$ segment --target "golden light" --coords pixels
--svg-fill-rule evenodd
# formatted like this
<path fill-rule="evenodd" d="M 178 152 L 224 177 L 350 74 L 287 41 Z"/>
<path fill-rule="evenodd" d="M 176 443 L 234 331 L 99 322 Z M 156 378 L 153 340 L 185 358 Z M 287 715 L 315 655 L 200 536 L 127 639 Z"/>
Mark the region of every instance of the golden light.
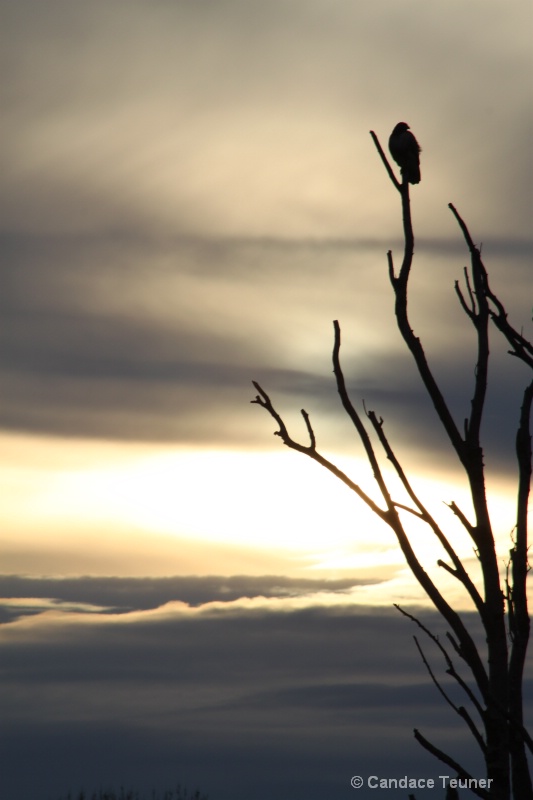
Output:
<path fill-rule="evenodd" d="M 305 457 L 282 448 L 277 452 L 233 451 L 16 437 L 6 437 L 4 450 L 12 461 L 1 476 L 7 487 L 3 527 L 21 547 L 64 551 L 57 561 L 63 571 L 70 555 L 73 565 L 70 572 L 89 572 L 91 561 L 75 555 L 89 548 L 115 571 L 119 563 L 122 574 L 175 574 L 178 562 L 180 574 L 238 574 L 249 568 L 254 574 L 278 572 L 319 577 L 354 576 L 388 581 L 386 591 L 382 584 L 359 589 L 356 594 L 369 603 L 386 600 L 399 594 L 418 596 L 393 533 L 365 507 L 361 500 L 330 474 Z M 448 478 L 412 478 L 426 505 L 437 518 L 461 558 L 467 561 L 475 579 L 478 568 L 471 542 L 445 503 L 454 500 L 469 515 L 468 494 Z M 446 558 L 432 533 L 411 515 L 401 511 L 415 550 L 426 568 L 434 572 L 437 558 Z M 503 562 L 509 548 L 514 506 L 511 486 L 491 492 L 493 513 Z M 369 466 L 361 460 L 338 457 L 336 462 L 368 491 L 373 492 Z M 454 580 L 437 568 L 438 577 L 455 592 Z M 396 486 L 393 495 L 399 502 L 407 502 Z"/>

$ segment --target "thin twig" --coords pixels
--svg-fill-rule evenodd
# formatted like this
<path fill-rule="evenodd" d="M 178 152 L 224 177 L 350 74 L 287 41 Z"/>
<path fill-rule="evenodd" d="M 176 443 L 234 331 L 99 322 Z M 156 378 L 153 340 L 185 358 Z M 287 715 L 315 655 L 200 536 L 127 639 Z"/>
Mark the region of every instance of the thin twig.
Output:
<path fill-rule="evenodd" d="M 471 717 L 463 706 L 457 706 L 451 699 L 445 691 L 440 683 L 435 676 L 418 640 L 416 636 L 412 636 L 416 645 L 422 660 L 436 688 L 450 706 L 466 723 L 469 729 L 484 755 L 486 752 L 486 745 L 481 735 Z"/>
<path fill-rule="evenodd" d="M 397 610 L 417 625 L 435 644 L 441 652 L 446 662 L 447 668 L 446 672 L 454 679 L 465 693 L 476 709 L 481 718 L 484 719 L 484 710 L 476 697 L 468 685 L 457 671 L 448 653 L 437 636 L 430 631 L 418 618 L 406 611 L 399 604 L 393 604 Z M 452 637 L 450 637 L 455 650 L 460 654 Z"/>
<path fill-rule="evenodd" d="M 416 740 L 429 752 L 439 760 L 444 763 L 456 772 L 457 776 L 463 779 L 470 779 L 472 782 L 470 789 L 475 795 L 485 800 L 489 800 L 490 796 L 489 793 L 482 789 L 473 787 L 478 782 L 473 779 L 472 775 L 463 768 L 460 764 L 430 742 L 416 729 L 414 729 L 414 735 Z"/>
<path fill-rule="evenodd" d="M 284 444 L 291 449 L 306 455 L 311 458 L 332 473 L 350 489 L 358 495 L 379 518 L 388 523 L 389 513 L 383 510 L 355 483 L 341 470 L 334 464 L 319 453 L 315 448 L 314 434 L 309 422 L 308 431 L 311 438 L 311 446 L 306 446 L 292 439 L 282 418 L 273 405 L 268 395 L 256 381 L 251 381 L 259 394 L 250 403 L 257 404 L 266 410 L 276 422 L 280 429 L 273 434 L 280 437 Z"/>
<path fill-rule="evenodd" d="M 419 511 L 419 517 L 429 526 L 452 561 L 455 567 L 454 575 L 462 583 L 481 614 L 484 610 L 483 600 L 461 561 L 442 530 L 415 492 L 408 478 L 392 448 L 384 431 L 382 418 L 378 418 L 373 410 L 366 412 L 372 424 L 389 461 L 393 464 L 395 471 L 407 493 Z M 396 503 L 397 507 L 406 507 Z M 411 509 L 407 508 L 412 513 L 416 513 Z"/>
<path fill-rule="evenodd" d="M 390 164 L 381 146 L 377 136 L 374 131 L 370 131 L 370 134 L 391 180 L 398 191 L 401 192 L 402 190 L 402 184 L 398 181 Z"/>

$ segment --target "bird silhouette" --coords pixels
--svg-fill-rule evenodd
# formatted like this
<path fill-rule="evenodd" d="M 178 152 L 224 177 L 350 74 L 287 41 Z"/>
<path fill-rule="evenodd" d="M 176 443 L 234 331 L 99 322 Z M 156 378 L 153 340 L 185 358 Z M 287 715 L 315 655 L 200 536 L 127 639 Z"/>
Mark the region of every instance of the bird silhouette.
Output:
<path fill-rule="evenodd" d="M 410 132 L 409 125 L 404 122 L 399 122 L 394 128 L 389 138 L 389 149 L 393 158 L 400 167 L 402 176 L 404 181 L 413 184 L 417 184 L 421 181 L 420 166 L 420 155 L 421 149 L 414 135 Z"/>

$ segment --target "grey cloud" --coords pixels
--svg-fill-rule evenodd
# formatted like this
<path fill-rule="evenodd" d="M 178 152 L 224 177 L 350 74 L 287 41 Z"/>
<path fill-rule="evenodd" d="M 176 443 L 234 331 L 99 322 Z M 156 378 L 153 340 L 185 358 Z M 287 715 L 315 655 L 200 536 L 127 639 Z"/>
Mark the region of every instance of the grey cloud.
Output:
<path fill-rule="evenodd" d="M 287 800 L 303 797 L 313 800 L 329 797 L 349 797 L 350 779 L 353 774 L 397 776 L 408 774 L 435 777 L 442 772 L 415 750 L 415 742 L 408 734 L 399 747 L 397 731 L 385 725 L 366 725 L 366 736 L 354 736 L 349 726 L 331 727 L 322 715 L 298 716 L 291 710 L 274 723 L 261 715 L 241 720 L 238 715 L 196 713 L 183 719 L 183 729 L 178 731 L 150 729 L 137 722 L 110 721 L 104 727 L 92 721 L 61 723 L 38 723 L 10 728 L 10 737 L 1 751 L 6 764 L 18 763 L 17 754 L 23 750 L 34 768 L 13 778 L 10 767 L 4 782 L 12 800 L 33 800 L 36 791 L 48 787 L 46 797 L 54 800 L 72 787 L 133 786 L 150 797 L 154 786 L 162 790 L 179 782 L 208 792 L 211 800 L 269 800 L 274 796 Z M 455 740 L 439 731 L 441 744 L 454 745 L 464 753 L 466 741 L 454 731 Z M 373 795 L 380 800 L 390 800 L 390 793 L 373 789 Z M 416 792 L 424 800 L 432 800 L 433 792 Z M 55 775 L 50 775 L 50 767 L 57 769 Z"/>
<path fill-rule="evenodd" d="M 354 607 L 314 608 L 298 611 L 228 609 L 192 617 L 183 613 L 161 617 L 97 619 L 88 624 L 50 624 L 45 617 L 4 641 L 2 699 L 5 731 L 3 780 L 11 800 L 27 800 L 33 791 L 58 793 L 74 786 L 133 784 L 146 789 L 180 779 L 199 786 L 216 800 L 235 798 L 300 797 L 349 796 L 349 780 L 352 774 L 415 775 L 437 776 L 443 769 L 415 745 L 411 732 L 414 725 L 478 770 L 482 768 L 460 721 L 442 703 L 423 668 L 411 638 L 414 626 L 393 612 Z M 433 613 L 418 610 L 419 617 L 438 634 L 443 632 Z M 427 642 L 426 650 L 437 672 L 444 672 L 438 656 Z M 23 771 L 22 762 L 36 758 L 37 769 Z"/>
<path fill-rule="evenodd" d="M 29 613 L 39 613 L 49 606 L 39 604 L 39 599 L 53 599 L 60 609 L 66 603 L 70 609 L 73 604 L 89 604 L 102 613 L 127 613 L 132 611 L 153 609 L 172 601 L 181 601 L 193 607 L 216 601 L 228 602 L 244 597 L 295 597 L 322 592 L 343 593 L 355 585 L 377 583 L 377 579 L 357 580 L 350 578 L 332 580 L 288 578 L 284 576 L 201 576 L 183 576 L 171 578 L 121 578 L 89 576 L 82 578 L 28 578 L 16 575 L 2 575 L 0 579 L 0 596 L 12 598 L 13 603 L 3 609 L 3 622 Z M 32 598 L 36 602 L 31 606 L 17 606 L 15 598 Z"/>
<path fill-rule="evenodd" d="M 482 206 L 492 230 L 511 228 L 516 235 L 528 229 L 529 179 L 523 153 L 529 153 L 530 110 L 516 77 L 530 72 L 531 54 L 520 7 L 509 14 L 496 3 L 483 7 L 484 25 L 474 43 L 469 32 L 477 23 L 479 8 L 455 4 L 429 7 L 420 1 L 400 10 L 393 1 L 367 7 L 325 4 L 321 2 L 252 4 L 226 0 L 221 3 L 129 4 L 127 16 L 105 2 L 73 7 L 69 4 L 3 3 L 4 34 L 10 79 L 2 104 L 8 110 L 5 151 L 8 194 L 3 203 L 3 218 L 17 229 L 94 230 L 116 222 L 152 229 L 205 231 L 220 224 L 230 206 L 241 230 L 254 223 L 271 233 L 303 212 L 307 231 L 318 221 L 340 215 L 353 226 L 353 214 L 334 202 L 332 208 L 320 190 L 335 169 L 339 183 L 358 182 L 358 166 L 369 151 L 368 128 L 387 131 L 405 114 L 424 137 L 424 155 L 429 179 L 456 190 L 473 209 Z M 290 166 L 305 153 L 305 184 L 295 207 Z M 332 151 L 342 142 L 342 163 L 312 158 L 324 141 L 327 129 Z M 273 198 L 270 171 L 261 166 L 274 151 L 278 175 Z M 246 209 L 256 207 L 260 218 L 251 223 Z M 364 196 L 357 192 L 365 229 Z M 439 97 L 428 115 L 428 97 Z"/>
<path fill-rule="evenodd" d="M 420 381 L 409 360 L 400 358 L 392 362 L 384 359 L 376 371 L 379 375 L 368 376 L 368 387 L 353 386 L 352 397 L 364 399 L 367 407 L 385 419 L 385 430 L 398 455 L 415 450 L 417 460 L 450 465 L 457 460 L 443 431 L 430 401 L 420 385 Z M 485 410 L 485 422 L 482 432 L 487 467 L 498 473 L 509 473 L 516 466 L 515 438 L 523 392 L 527 384 L 526 369 L 505 354 L 494 361 L 492 375 L 497 377 L 490 380 Z M 463 421 L 469 414 L 474 378 L 474 358 L 465 363 L 463 351 L 459 360 L 454 352 L 446 362 L 439 358 L 432 365 L 459 431 L 463 431 Z M 413 383 L 406 386 L 404 377 L 412 372 Z"/>
<path fill-rule="evenodd" d="M 180 442 L 216 442 L 228 446 L 264 445 L 267 420 L 260 422 L 257 410 L 247 404 L 255 393 L 250 380 L 257 379 L 283 413 L 297 413 L 302 406 L 312 414 L 320 440 L 352 448 L 353 439 L 343 418 L 331 373 L 331 319 L 340 318 L 343 329 L 342 365 L 356 406 L 363 400 L 385 418 L 392 441 L 407 445 L 409 452 L 431 451 L 446 459 L 445 444 L 408 353 L 404 352 L 392 315 L 384 306 L 384 292 L 388 292 L 383 241 L 327 241 L 239 240 L 179 238 L 157 242 L 142 234 L 69 237 L 3 237 L 2 349 L 3 423 L 6 429 L 63 435 Z M 421 240 L 413 281 L 423 281 L 422 295 L 415 282 L 413 303 L 416 331 L 429 340 L 428 354 L 460 426 L 468 408 L 474 361 L 473 336 L 454 297 L 452 280 L 460 275 L 464 249 L 459 239 L 448 242 Z M 489 394 L 487 443 L 502 471 L 515 461 L 509 445 L 514 437 L 516 400 L 520 395 L 524 371 L 507 356 L 503 344 L 493 334 L 496 369 L 504 379 L 493 380 Z M 503 265 L 498 262 L 509 243 L 489 240 L 485 245 L 496 291 L 503 285 L 518 327 L 527 292 L 527 242 L 518 243 L 513 262 L 514 285 L 506 285 Z M 302 361 L 298 353 L 309 339 L 322 337 L 321 355 Z M 451 272 L 444 289 L 440 265 Z M 437 260 L 427 266 L 426 256 Z"/>

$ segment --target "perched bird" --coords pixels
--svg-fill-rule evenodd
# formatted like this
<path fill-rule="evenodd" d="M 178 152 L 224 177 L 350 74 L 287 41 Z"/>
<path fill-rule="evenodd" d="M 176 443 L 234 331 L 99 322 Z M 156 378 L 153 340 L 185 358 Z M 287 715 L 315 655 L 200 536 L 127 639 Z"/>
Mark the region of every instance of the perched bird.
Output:
<path fill-rule="evenodd" d="M 399 122 L 394 128 L 389 139 L 389 149 L 393 158 L 400 167 L 402 176 L 404 180 L 412 184 L 417 184 L 421 181 L 420 168 L 420 156 L 421 149 L 416 139 L 409 129 L 409 125 L 404 122 Z"/>

